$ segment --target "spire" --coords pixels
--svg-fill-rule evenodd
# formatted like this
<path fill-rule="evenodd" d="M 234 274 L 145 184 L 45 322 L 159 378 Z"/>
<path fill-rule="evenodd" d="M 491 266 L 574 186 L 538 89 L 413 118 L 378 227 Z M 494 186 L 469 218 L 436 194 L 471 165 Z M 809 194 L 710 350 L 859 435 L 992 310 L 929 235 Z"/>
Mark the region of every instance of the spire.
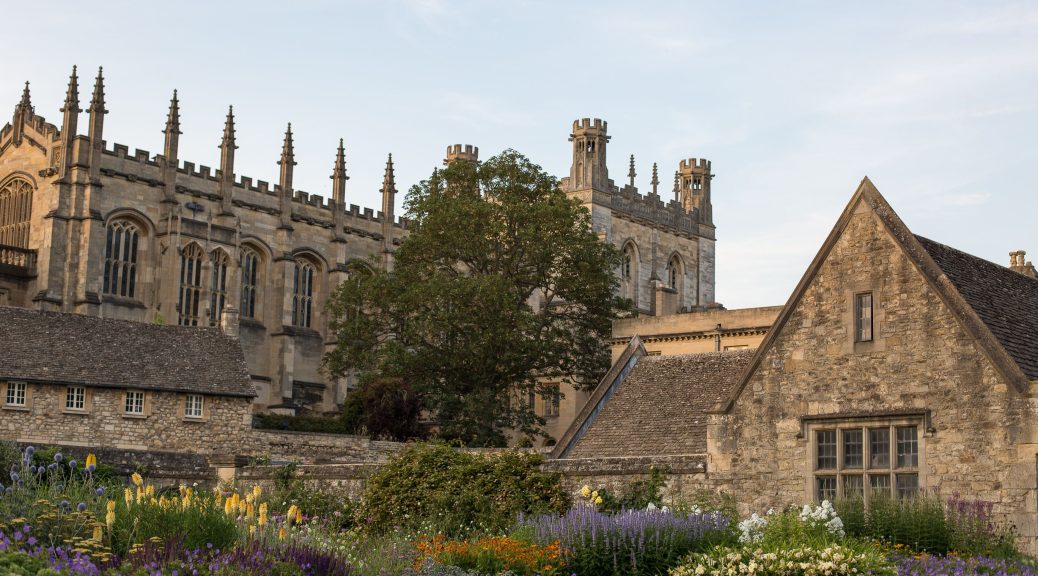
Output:
<path fill-rule="evenodd" d="M 229 110 L 226 118 L 224 131 L 220 147 L 221 155 L 219 192 L 221 197 L 221 208 L 220 215 L 233 215 L 232 206 L 232 191 L 234 179 L 234 157 L 237 147 L 235 143 L 235 134 L 233 106 L 229 106 Z"/>
<path fill-rule="evenodd" d="M 291 125 L 289 122 L 285 135 L 281 157 L 278 163 L 281 168 L 280 173 L 280 188 L 281 228 L 291 229 L 291 203 L 293 196 L 293 173 L 296 163 L 294 160 L 293 139 Z"/>
<path fill-rule="evenodd" d="M 651 179 L 652 193 L 654 195 L 658 195 L 658 186 L 659 184 L 657 162 L 656 164 L 654 161 L 652 169 L 652 181 Z"/>
<path fill-rule="evenodd" d="M 180 129 L 180 123 L 179 104 L 177 90 L 174 90 L 169 109 L 166 125 L 164 130 L 165 138 L 164 151 L 163 153 L 168 163 L 176 167 Z"/>
<path fill-rule="evenodd" d="M 29 81 L 26 81 L 25 84 L 20 102 L 15 108 L 25 111 L 31 111 L 32 107 L 30 97 L 30 85 Z"/>
<path fill-rule="evenodd" d="M 64 113 L 70 112 L 74 114 L 80 113 L 79 103 L 77 66 L 74 65 L 70 78 L 64 104 L 60 111 Z M 27 100 L 28 95 L 27 91 L 22 99 Z"/>
<path fill-rule="evenodd" d="M 679 171 L 675 171 L 674 176 L 674 181 L 673 188 L 674 198 L 676 202 L 680 202 L 679 182 L 680 178 Z"/>
<path fill-rule="evenodd" d="M 236 149 L 233 105 L 231 105 L 225 120 L 225 126 L 221 143 L 221 149 L 227 148 Z"/>
<path fill-rule="evenodd" d="M 90 114 L 90 121 L 88 134 L 92 142 L 97 142 L 93 145 L 100 149 L 100 143 L 103 137 L 103 131 L 104 115 L 108 112 L 105 108 L 104 96 L 103 69 L 99 68 L 94 87 L 92 98 L 88 110 Z"/>
<path fill-rule="evenodd" d="M 73 147 L 78 131 L 78 119 L 80 111 L 79 101 L 77 67 L 74 65 L 70 78 L 64 104 L 61 110 L 63 117 L 61 132 L 61 137 L 64 149 L 59 170 L 61 176 L 65 176 L 73 163 L 72 159 L 74 152 Z"/>
<path fill-rule="evenodd" d="M 335 161 L 331 178 L 333 181 L 333 237 L 337 240 L 344 240 L 342 222 L 344 214 L 346 181 L 350 178 L 346 173 L 344 144 L 343 139 L 340 139 Z"/>
<path fill-rule="evenodd" d="M 391 153 L 389 153 L 385 169 L 384 177 L 381 192 L 385 198 L 386 194 L 396 194 L 395 182 L 394 167 Z"/>
<path fill-rule="evenodd" d="M 629 173 L 628 171 L 629 185 L 634 188 L 636 175 L 635 166 L 635 158 L 632 153 L 630 156 Z"/>
<path fill-rule="evenodd" d="M 33 113 L 30 97 L 29 82 L 26 81 L 20 102 L 15 107 L 12 123 L 13 133 L 13 142 L 17 147 L 21 142 L 25 122 L 32 117 Z"/>
<path fill-rule="evenodd" d="M 382 196 L 382 248 L 383 254 L 382 265 L 384 270 L 390 270 L 392 266 L 393 234 L 395 194 L 396 194 L 394 170 L 391 152 L 387 160 L 383 182 L 381 190 Z"/>

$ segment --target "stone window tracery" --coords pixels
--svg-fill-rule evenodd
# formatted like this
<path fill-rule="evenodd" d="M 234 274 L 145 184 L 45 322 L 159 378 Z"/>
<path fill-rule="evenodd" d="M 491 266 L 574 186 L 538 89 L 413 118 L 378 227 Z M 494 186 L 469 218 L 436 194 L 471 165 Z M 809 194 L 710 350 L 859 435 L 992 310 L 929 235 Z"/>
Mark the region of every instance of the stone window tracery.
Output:
<path fill-rule="evenodd" d="M 297 327 L 310 328 L 312 320 L 312 310 L 314 294 L 315 267 L 309 261 L 300 260 L 295 262 L 293 282 L 292 324 Z"/>
<path fill-rule="evenodd" d="M 103 293 L 131 298 L 135 297 L 138 266 L 138 252 L 141 235 L 139 228 L 133 223 L 126 221 L 117 221 L 112 223 L 107 227 L 103 287 Z"/>
<path fill-rule="evenodd" d="M 242 274 L 241 315 L 245 318 L 255 318 L 257 311 L 256 307 L 257 301 L 260 259 L 258 253 L 250 248 L 244 248 L 242 252 L 241 263 Z"/>
<path fill-rule="evenodd" d="M 226 304 L 227 290 L 227 280 L 229 265 L 229 258 L 226 253 L 221 250 L 215 250 L 212 254 L 211 260 L 212 264 L 210 287 L 210 297 L 209 316 L 210 324 L 214 325 L 218 324 L 221 313 Z"/>
<path fill-rule="evenodd" d="M 188 326 L 197 326 L 199 322 L 199 307 L 202 289 L 202 267 L 204 256 L 201 248 L 195 244 L 190 244 L 181 251 L 180 290 L 178 303 L 179 319 L 178 324 Z"/>
<path fill-rule="evenodd" d="M 28 248 L 33 189 L 30 183 L 21 179 L 13 179 L 0 189 L 0 245 Z"/>

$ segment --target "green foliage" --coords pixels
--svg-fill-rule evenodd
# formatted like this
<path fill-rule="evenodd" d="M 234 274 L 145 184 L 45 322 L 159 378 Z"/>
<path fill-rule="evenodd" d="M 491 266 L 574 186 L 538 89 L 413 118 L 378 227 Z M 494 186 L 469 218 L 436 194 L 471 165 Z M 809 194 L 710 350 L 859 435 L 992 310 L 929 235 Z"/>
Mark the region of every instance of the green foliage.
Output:
<path fill-rule="evenodd" d="M 998 557 L 1016 557 L 1014 532 L 1011 527 L 994 522 L 990 517 L 990 504 L 954 498 L 947 503 L 936 493 L 923 492 L 912 498 L 897 499 L 889 497 L 872 496 L 867 511 L 861 499 L 841 501 L 837 505 L 849 535 L 877 540 L 904 547 L 916 551 L 942 555 L 952 551 L 957 553 Z"/>
<path fill-rule="evenodd" d="M 426 438 L 427 432 L 420 420 L 422 403 L 417 393 L 405 382 L 400 378 L 375 378 L 349 393 L 343 407 L 342 420 L 355 430 L 365 432 L 370 438 L 398 441 L 405 441 Z"/>
<path fill-rule="evenodd" d="M 21 459 L 21 451 L 16 443 L 9 441 L 0 441 L 0 471 L 7 471 L 19 463 Z"/>
<path fill-rule="evenodd" d="M 413 444 L 406 447 L 367 480 L 362 507 L 357 518 L 361 525 L 374 532 L 385 532 L 397 526 L 409 531 L 440 531 L 451 536 L 465 536 L 475 531 L 502 532 L 513 524 L 518 514 L 537 514 L 564 511 L 571 502 L 562 488 L 558 474 L 540 473 L 541 456 L 510 451 L 484 456 L 461 452 L 442 444 Z"/>
<path fill-rule="evenodd" d="M 399 378 L 406 382 L 433 420 L 439 437 L 475 446 L 504 446 L 504 430 L 515 428 L 526 434 L 540 434 L 543 422 L 525 403 L 514 401 L 532 392 L 545 395 L 552 391 L 541 377 L 571 380 L 578 388 L 591 388 L 608 367 L 608 350 L 600 344 L 610 333 L 610 321 L 630 306 L 614 295 L 619 252 L 592 232 L 589 212 L 559 189 L 557 180 L 513 150 L 479 164 L 455 162 L 412 188 L 406 200 L 411 231 L 395 254 L 393 271 L 355 273 L 338 287 L 328 304 L 337 347 L 324 358 L 329 371 L 339 376 L 356 369 L 368 378 Z"/>
<path fill-rule="evenodd" d="M 221 505 L 217 504 L 211 492 L 194 493 L 191 505 L 183 506 L 177 504 L 165 505 L 149 497 L 131 498 L 129 502 L 123 498 L 115 498 L 115 516 L 110 535 L 110 544 L 113 554 L 124 555 L 133 545 L 156 540 L 163 542 L 179 542 L 188 550 L 212 544 L 216 548 L 225 549 L 238 539 L 238 527 L 234 520 L 226 515 Z"/>
<path fill-rule="evenodd" d="M 22 552 L 0 552 L 0 576 L 57 576 L 58 572 L 50 569 L 45 561 Z"/>
<path fill-rule="evenodd" d="M 351 529 L 355 524 L 355 504 L 347 497 L 332 490 L 319 486 L 305 484 L 300 478 L 294 478 L 295 464 L 289 464 L 278 470 L 274 491 L 268 499 L 272 513 L 284 514 L 293 503 L 308 517 L 316 517 L 322 519 L 326 525 L 336 530 Z"/>

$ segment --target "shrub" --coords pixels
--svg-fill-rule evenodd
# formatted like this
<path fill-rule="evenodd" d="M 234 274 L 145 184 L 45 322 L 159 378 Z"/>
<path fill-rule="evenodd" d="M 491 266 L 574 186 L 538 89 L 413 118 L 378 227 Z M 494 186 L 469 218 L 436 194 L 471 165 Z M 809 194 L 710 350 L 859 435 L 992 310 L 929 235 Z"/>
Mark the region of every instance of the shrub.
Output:
<path fill-rule="evenodd" d="M 887 497 L 871 497 L 867 511 L 860 499 L 837 503 L 842 516 L 855 519 L 846 525 L 849 534 L 856 537 L 869 538 L 907 547 L 913 550 L 943 555 L 951 551 L 962 553 L 1003 557 L 1015 554 L 1013 529 L 991 519 L 992 504 L 977 500 L 962 499 L 957 495 L 945 502 L 935 493 L 923 492 L 912 498 L 898 499 Z"/>
<path fill-rule="evenodd" d="M 651 504 L 658 507 L 663 507 L 662 489 L 666 484 L 666 475 L 664 471 L 652 465 L 648 478 L 637 480 L 631 483 L 619 494 L 615 495 L 605 488 L 599 488 L 593 491 L 588 485 L 582 488 L 581 495 L 602 512 L 611 513 L 616 513 L 626 509 L 644 509 Z M 595 496 L 591 497 L 592 492 Z"/>
<path fill-rule="evenodd" d="M 680 516 L 659 509 L 641 510 L 627 510 L 615 515 L 604 514 L 589 506 L 576 506 L 563 515 L 546 515 L 520 520 L 520 526 L 531 529 L 533 540 L 544 545 L 558 541 L 567 570 L 578 574 L 617 575 L 657 574 L 677 565 L 684 556 L 692 551 L 703 550 L 727 538 L 728 520 L 718 513 Z"/>
<path fill-rule="evenodd" d="M 464 536 L 474 531 L 501 532 L 510 527 L 520 513 L 529 515 L 564 511 L 570 505 L 569 497 L 561 487 L 559 475 L 540 472 L 541 456 L 509 451 L 485 456 L 462 452 L 441 444 L 411 444 L 400 451 L 366 481 L 363 503 L 357 519 L 360 524 L 377 533 L 383 533 L 397 526 L 410 531 L 442 531 L 449 536 Z"/>
<path fill-rule="evenodd" d="M 972 576 L 986 575 L 1009 576 L 1038 576 L 1038 572 L 1033 559 L 1031 561 L 987 558 L 982 556 L 966 557 L 951 555 L 945 557 L 926 554 L 905 554 L 896 556 L 897 574 L 905 576 L 920 576 L 941 575 Z"/>
<path fill-rule="evenodd" d="M 255 414 L 253 418 L 253 427 L 263 429 L 340 434 L 351 434 L 355 432 L 342 417 L 307 416 L 292 416 L 273 414 Z"/>
<path fill-rule="evenodd" d="M 340 530 L 351 528 L 355 523 L 355 505 L 349 498 L 342 494 L 317 486 L 304 484 L 302 480 L 294 477 L 291 473 L 295 468 L 294 464 L 281 468 L 289 473 L 283 475 L 279 473 L 275 489 L 269 499 L 273 512 L 284 513 L 292 505 L 298 506 L 305 516 L 321 518 L 330 526 Z"/>
<path fill-rule="evenodd" d="M 878 549 L 864 548 L 857 550 L 838 544 L 830 544 L 822 547 L 808 546 L 795 546 L 781 547 L 768 551 L 759 547 L 732 548 L 718 546 L 705 553 L 692 555 L 678 567 L 670 571 L 670 576 L 694 576 L 706 574 L 745 575 L 835 576 L 866 574 L 877 576 L 895 576 L 896 572 L 891 564 Z"/>

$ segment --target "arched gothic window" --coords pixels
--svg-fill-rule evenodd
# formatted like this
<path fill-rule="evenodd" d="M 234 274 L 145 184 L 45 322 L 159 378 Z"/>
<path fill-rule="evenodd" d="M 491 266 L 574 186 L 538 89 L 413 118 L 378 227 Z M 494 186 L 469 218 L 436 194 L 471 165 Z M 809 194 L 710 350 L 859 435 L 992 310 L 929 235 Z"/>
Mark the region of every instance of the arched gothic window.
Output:
<path fill-rule="evenodd" d="M 680 281 L 683 275 L 683 266 L 679 256 L 675 255 L 670 260 L 667 267 L 668 280 L 668 284 L 670 288 L 677 290 L 680 288 Z"/>
<path fill-rule="evenodd" d="M 211 326 L 219 323 L 220 315 L 226 303 L 227 291 L 227 280 L 229 264 L 229 259 L 226 253 L 221 250 L 215 250 L 211 256 L 212 266 L 210 288 L 210 303 L 209 318 Z"/>
<path fill-rule="evenodd" d="M 29 182 L 15 178 L 0 188 L 0 245 L 28 248 L 33 189 Z"/>
<path fill-rule="evenodd" d="M 307 328 L 311 327 L 314 289 L 315 268 L 312 264 L 306 261 L 301 260 L 296 262 L 294 269 L 292 309 L 292 325 L 299 327 Z"/>
<path fill-rule="evenodd" d="M 256 318 L 256 309 L 260 260 L 258 253 L 250 248 L 243 248 L 241 255 L 241 270 L 242 274 L 241 295 L 241 316 L 244 318 Z"/>
<path fill-rule="evenodd" d="M 127 221 L 117 221 L 109 224 L 107 228 L 103 285 L 102 293 L 131 298 L 135 297 L 138 255 L 138 247 L 141 237 L 141 233 L 137 226 Z"/>
<path fill-rule="evenodd" d="M 197 244 L 190 244 L 181 251 L 180 289 L 178 305 L 179 315 L 179 325 L 197 326 L 199 322 L 199 307 L 202 288 L 202 267 L 204 256 L 202 249 Z"/>
<path fill-rule="evenodd" d="M 623 248 L 623 252 L 621 270 L 621 279 L 628 280 L 632 279 L 637 266 L 635 249 L 633 244 L 629 243 Z"/>

